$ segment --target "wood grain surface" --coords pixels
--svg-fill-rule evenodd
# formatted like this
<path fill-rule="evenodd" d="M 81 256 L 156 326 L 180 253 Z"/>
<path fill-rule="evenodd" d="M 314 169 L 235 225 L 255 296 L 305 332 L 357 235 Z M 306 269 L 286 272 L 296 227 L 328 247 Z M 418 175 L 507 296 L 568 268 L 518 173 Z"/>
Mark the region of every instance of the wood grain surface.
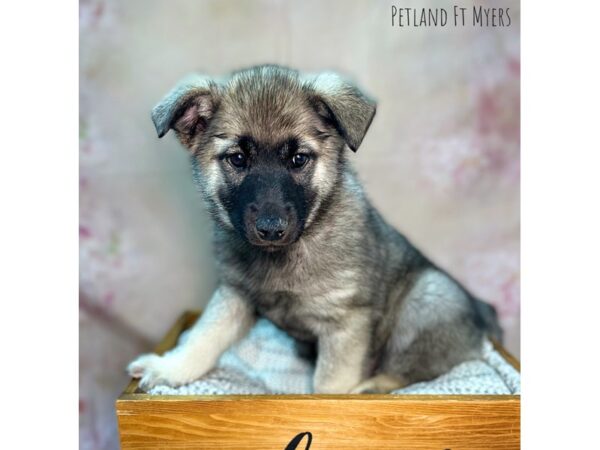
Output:
<path fill-rule="evenodd" d="M 518 449 L 520 444 L 519 400 L 515 398 L 492 397 L 404 396 L 353 396 L 283 396 L 279 398 L 256 396 L 218 399 L 214 397 L 191 400 L 120 400 L 117 405 L 122 449 L 181 448 L 214 449 L 218 448 L 281 449 L 297 434 L 304 431 L 312 432 L 314 449 L 400 448 L 411 449 Z"/>

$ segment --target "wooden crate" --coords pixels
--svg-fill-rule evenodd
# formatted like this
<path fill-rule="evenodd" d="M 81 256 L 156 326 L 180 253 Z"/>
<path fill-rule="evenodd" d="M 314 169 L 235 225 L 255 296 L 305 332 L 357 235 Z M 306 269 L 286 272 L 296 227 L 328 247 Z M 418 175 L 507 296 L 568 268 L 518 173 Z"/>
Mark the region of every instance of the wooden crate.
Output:
<path fill-rule="evenodd" d="M 137 380 L 132 381 L 115 403 L 122 449 L 278 449 L 305 449 L 312 437 L 312 449 L 518 449 L 520 445 L 520 396 L 516 395 L 291 395 L 234 395 L 192 396 L 148 395 L 138 389 Z M 183 314 L 156 349 L 159 354 L 172 348 L 181 332 L 193 324 L 199 315 L 196 311 Z M 519 362 L 497 344 L 497 349 L 519 371 Z M 308 432 L 297 446 L 291 442 L 298 434 Z"/>

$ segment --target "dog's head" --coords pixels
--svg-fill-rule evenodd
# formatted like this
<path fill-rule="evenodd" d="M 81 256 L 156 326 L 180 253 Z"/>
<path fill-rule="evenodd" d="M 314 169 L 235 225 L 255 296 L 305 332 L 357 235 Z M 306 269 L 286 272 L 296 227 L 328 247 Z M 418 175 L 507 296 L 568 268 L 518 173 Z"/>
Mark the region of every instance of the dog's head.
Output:
<path fill-rule="evenodd" d="M 305 229 L 312 224 L 341 181 L 346 149 L 357 150 L 375 114 L 375 103 L 353 85 L 334 73 L 303 75 L 296 71 L 276 66 L 260 66 L 233 73 L 229 78 L 222 80 L 201 76 L 194 76 L 183 81 L 153 109 L 151 114 L 160 138 L 173 128 L 180 141 L 191 152 L 196 180 L 212 215 L 224 226 L 235 230 L 251 244 L 270 251 L 280 249 L 299 239 Z"/>

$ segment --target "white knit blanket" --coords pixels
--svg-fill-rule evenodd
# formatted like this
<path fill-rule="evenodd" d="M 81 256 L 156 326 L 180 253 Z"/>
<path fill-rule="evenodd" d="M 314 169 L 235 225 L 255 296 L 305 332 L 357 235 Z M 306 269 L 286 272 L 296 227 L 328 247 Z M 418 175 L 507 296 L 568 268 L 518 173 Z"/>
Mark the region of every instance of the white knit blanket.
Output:
<path fill-rule="evenodd" d="M 292 338 L 265 319 L 260 319 L 247 337 L 222 355 L 216 368 L 200 379 L 189 384 L 175 388 L 164 386 L 155 386 L 148 393 L 158 395 L 204 395 L 227 394 L 312 394 L 312 377 L 314 370 L 313 363 L 297 355 L 295 343 Z M 393 392 L 399 394 L 520 394 L 520 374 L 494 350 L 492 344 L 486 340 L 482 359 L 465 362 L 455 367 L 447 373 L 433 380 L 414 384 Z"/>

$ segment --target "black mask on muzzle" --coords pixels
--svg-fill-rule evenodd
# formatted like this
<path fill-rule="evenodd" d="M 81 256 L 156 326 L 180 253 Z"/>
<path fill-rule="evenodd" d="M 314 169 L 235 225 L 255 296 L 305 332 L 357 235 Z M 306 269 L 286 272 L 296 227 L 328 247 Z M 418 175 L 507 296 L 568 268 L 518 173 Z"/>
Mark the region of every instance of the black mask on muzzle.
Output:
<path fill-rule="evenodd" d="M 275 250 L 286 246 L 296 241 L 302 233 L 307 213 L 307 201 L 304 188 L 296 183 L 290 174 L 285 170 L 275 172 L 270 169 L 249 174 L 234 192 L 230 192 L 229 206 L 229 212 L 233 225 L 243 238 L 253 245 L 270 250 Z"/>

